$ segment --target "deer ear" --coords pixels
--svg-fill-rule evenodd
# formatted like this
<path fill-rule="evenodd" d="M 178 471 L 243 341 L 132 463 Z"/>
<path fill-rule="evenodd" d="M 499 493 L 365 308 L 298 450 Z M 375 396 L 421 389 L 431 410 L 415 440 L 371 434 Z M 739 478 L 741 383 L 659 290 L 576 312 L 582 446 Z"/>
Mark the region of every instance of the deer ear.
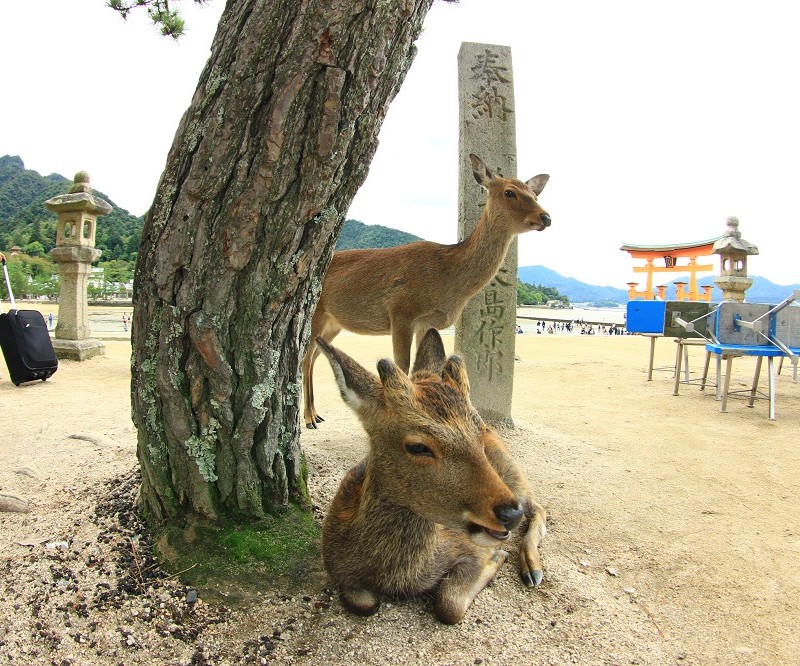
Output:
<path fill-rule="evenodd" d="M 548 182 L 550 177 L 548 174 L 540 174 L 533 177 L 527 181 L 527 184 L 538 197 Z"/>
<path fill-rule="evenodd" d="M 377 364 L 377 368 L 384 391 L 384 396 L 390 400 L 396 401 L 400 400 L 405 401 L 410 399 L 413 393 L 413 386 L 408 376 L 397 367 L 391 360 L 385 359 L 381 359 Z"/>
<path fill-rule="evenodd" d="M 430 328 L 423 338 L 417 350 L 413 367 L 412 374 L 421 371 L 427 371 L 435 374 L 439 374 L 447 356 L 439 332 L 434 328 Z"/>
<path fill-rule="evenodd" d="M 470 389 L 469 381 L 463 360 L 457 356 L 451 356 L 446 362 L 442 370 L 442 379 L 452 385 L 466 397 L 469 397 Z"/>
<path fill-rule="evenodd" d="M 490 181 L 495 178 L 495 174 L 489 169 L 485 165 L 481 159 L 476 155 L 470 153 L 469 157 L 472 164 L 473 175 L 478 183 L 483 187 L 488 189 Z"/>
<path fill-rule="evenodd" d="M 345 403 L 358 413 L 365 404 L 369 404 L 377 400 L 379 382 L 377 377 L 368 371 L 345 353 L 333 347 L 319 336 L 316 342 L 331 364 L 341 395 Z"/>

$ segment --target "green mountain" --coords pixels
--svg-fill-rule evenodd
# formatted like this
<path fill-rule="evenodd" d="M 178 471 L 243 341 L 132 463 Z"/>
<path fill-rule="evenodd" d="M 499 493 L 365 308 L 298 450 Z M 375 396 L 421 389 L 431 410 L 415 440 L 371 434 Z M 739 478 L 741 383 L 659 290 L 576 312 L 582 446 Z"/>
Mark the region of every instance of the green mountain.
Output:
<path fill-rule="evenodd" d="M 44 200 L 69 191 L 72 181 L 58 174 L 43 176 L 33 170 L 26 169 L 20 156 L 0 156 L 0 249 L 7 250 L 16 245 L 26 253 L 35 256 L 46 254 L 55 244 L 56 215 L 46 210 Z M 97 220 L 96 246 L 103 251 L 102 262 L 114 260 L 132 261 L 138 249 L 144 218 L 134 216 L 116 205 L 110 197 L 99 191 L 95 191 L 96 195 L 108 201 L 113 207 L 113 211 Z M 340 249 L 390 247 L 420 240 L 417 236 L 379 225 L 367 225 L 355 220 L 346 220 L 335 248 Z"/>
<path fill-rule="evenodd" d="M 22 248 L 23 252 L 36 256 L 45 254 L 54 247 L 57 216 L 44 208 L 44 201 L 52 197 L 69 191 L 72 181 L 58 174 L 42 176 L 35 171 L 26 169 L 20 156 L 0 156 L 0 248 L 7 250 L 16 245 Z M 102 261 L 118 260 L 132 261 L 138 249 L 143 220 L 116 205 L 107 195 L 95 190 L 96 195 L 108 201 L 113 207 L 111 213 L 100 218 L 96 233 L 96 246 L 103 251 Z"/>
<path fill-rule="evenodd" d="M 357 249 L 392 247 L 417 241 L 422 239 L 412 234 L 379 225 L 368 225 L 352 219 L 347 219 L 336 244 L 336 250 Z"/>

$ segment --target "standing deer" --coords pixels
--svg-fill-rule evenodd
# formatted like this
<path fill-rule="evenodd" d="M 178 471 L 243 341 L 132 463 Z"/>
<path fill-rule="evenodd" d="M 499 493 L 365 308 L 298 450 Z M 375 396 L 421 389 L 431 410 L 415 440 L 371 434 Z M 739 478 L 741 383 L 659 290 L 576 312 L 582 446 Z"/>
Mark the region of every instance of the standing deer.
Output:
<path fill-rule="evenodd" d="M 482 420 L 469 401 L 469 383 L 463 363 L 456 355 L 447 359 L 438 331 L 431 329 L 419 345 L 411 378 L 389 360 L 378 361 L 378 378 L 321 338 L 317 341 L 330 362 L 344 401 L 356 412 L 369 436 L 368 456 L 345 475 L 324 521 L 322 547 L 325 566 L 346 609 L 364 616 L 377 612 L 381 597 L 408 597 L 434 592 L 434 615 L 445 624 L 460 623 L 473 600 L 494 577 L 509 553 L 498 548 L 526 516 L 530 523 L 519 549 L 519 570 L 525 585 L 533 588 L 543 580 L 538 546 L 546 531 L 544 509 L 534 501 L 527 479 L 500 438 Z"/>
<path fill-rule="evenodd" d="M 324 279 L 320 298 L 312 320 L 311 340 L 302 364 L 305 424 L 310 429 L 323 420 L 316 412 L 313 391 L 313 367 L 319 351 L 316 341 L 319 336 L 328 343 L 343 329 L 361 334 L 376 335 L 391 333 L 394 361 L 404 373 L 409 371 L 412 339 L 416 333 L 417 345 L 428 328 L 442 329 L 452 325 L 469 299 L 480 291 L 497 273 L 515 236 L 531 230 L 541 231 L 551 225 L 550 215 L 538 204 L 537 198 L 550 178 L 545 174 L 537 175 L 526 182 L 497 176 L 475 155 L 470 155 L 474 177 L 487 191 L 487 199 L 481 218 L 470 236 L 456 245 L 445 245 L 424 241 L 391 248 L 348 250 L 335 253 Z"/>

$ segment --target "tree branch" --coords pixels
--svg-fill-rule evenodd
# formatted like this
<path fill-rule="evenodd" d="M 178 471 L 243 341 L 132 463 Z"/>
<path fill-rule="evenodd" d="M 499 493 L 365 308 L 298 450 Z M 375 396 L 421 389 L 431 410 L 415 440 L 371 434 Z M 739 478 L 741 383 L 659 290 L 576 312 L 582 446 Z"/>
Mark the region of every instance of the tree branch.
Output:
<path fill-rule="evenodd" d="M 120 14 L 123 19 L 127 19 L 129 14 L 132 10 L 145 7 L 148 15 L 160 31 L 163 36 L 169 36 L 176 40 L 184 33 L 185 23 L 178 9 L 170 9 L 169 0 L 108 0 L 107 6 Z M 199 5 L 207 4 L 210 0 L 192 0 Z"/>

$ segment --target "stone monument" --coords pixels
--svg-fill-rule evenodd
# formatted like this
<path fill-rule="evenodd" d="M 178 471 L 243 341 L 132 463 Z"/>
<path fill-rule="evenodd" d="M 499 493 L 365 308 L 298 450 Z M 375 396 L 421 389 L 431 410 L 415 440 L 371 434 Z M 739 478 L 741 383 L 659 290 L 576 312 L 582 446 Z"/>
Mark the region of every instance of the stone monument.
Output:
<path fill-rule="evenodd" d="M 97 217 L 110 212 L 112 208 L 109 203 L 93 195 L 88 173 L 81 171 L 75 175 L 74 183 L 69 193 L 51 198 L 45 202 L 46 209 L 58 214 L 56 246 L 50 253 L 53 260 L 59 264 L 60 274 L 60 294 L 58 318 L 53 344 L 58 357 L 81 361 L 106 352 L 102 341 L 92 338 L 88 320 L 87 286 L 92 263 L 100 257 L 102 251 L 95 248 L 95 240 Z"/>
<path fill-rule="evenodd" d="M 713 244 L 713 253 L 720 255 L 721 260 L 719 277 L 714 278 L 714 282 L 722 291 L 722 301 L 729 301 L 744 302 L 746 290 L 752 285 L 753 281 L 747 274 L 747 256 L 756 255 L 760 252 L 756 246 L 742 238 L 739 229 L 739 220 L 735 217 L 728 217 L 727 222 L 727 232 Z"/>
<path fill-rule="evenodd" d="M 490 169 L 505 177 L 516 177 L 516 133 L 511 52 L 510 47 L 464 42 L 461 46 L 458 57 L 459 101 L 459 242 L 467 237 L 477 225 L 485 204 L 486 192 L 475 181 L 468 156 L 471 152 L 479 156 Z M 456 322 L 455 351 L 465 359 L 470 381 L 470 398 L 477 410 L 487 421 L 512 425 L 511 408 L 515 355 L 517 288 L 517 239 L 511 244 L 504 262 L 497 274 L 486 287 L 469 302 Z"/>

